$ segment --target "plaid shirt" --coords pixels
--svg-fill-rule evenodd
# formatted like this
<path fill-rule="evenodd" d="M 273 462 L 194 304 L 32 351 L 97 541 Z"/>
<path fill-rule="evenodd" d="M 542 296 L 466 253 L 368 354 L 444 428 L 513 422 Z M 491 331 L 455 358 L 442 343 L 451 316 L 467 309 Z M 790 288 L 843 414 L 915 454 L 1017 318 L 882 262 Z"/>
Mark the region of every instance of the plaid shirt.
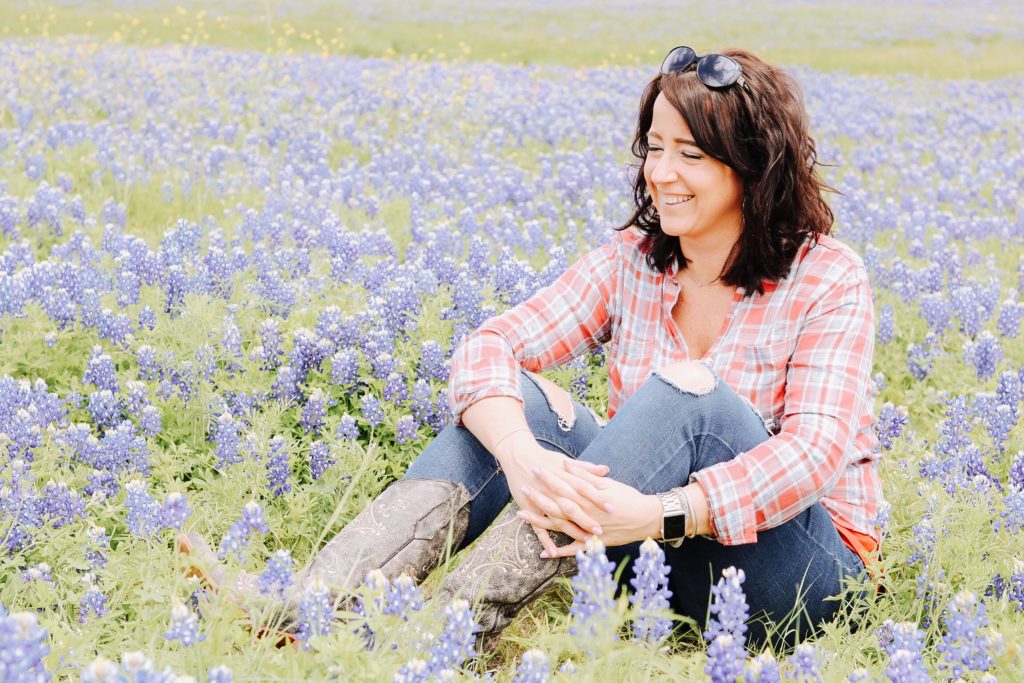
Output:
<path fill-rule="evenodd" d="M 764 280 L 765 294 L 743 299 L 744 288 L 738 288 L 719 336 L 704 359 L 727 385 L 756 408 L 773 436 L 751 450 L 690 475 L 707 491 L 714 534 L 725 545 L 756 542 L 758 531 L 781 525 L 820 499 L 847 544 L 865 558 L 877 548 L 879 533 L 872 521 L 883 498 L 875 463 L 880 456 L 872 411 L 874 326 L 873 305 L 866 269 L 856 252 L 830 236 L 820 236 L 816 247 L 808 239 L 798 252 L 788 276 L 777 283 Z M 673 266 L 664 276 L 649 268 L 640 249 L 641 236 L 629 228 L 583 256 L 558 279 L 526 301 L 488 320 L 463 340 L 453 356 L 447 396 L 457 425 L 466 407 L 486 397 L 505 396 L 521 400 L 519 367 L 535 372 L 564 363 L 601 344 L 606 344 L 610 416 L 650 376 L 652 369 L 688 359 L 686 344 L 671 315 L 679 294 Z M 850 542 L 849 532 L 861 542 Z"/>

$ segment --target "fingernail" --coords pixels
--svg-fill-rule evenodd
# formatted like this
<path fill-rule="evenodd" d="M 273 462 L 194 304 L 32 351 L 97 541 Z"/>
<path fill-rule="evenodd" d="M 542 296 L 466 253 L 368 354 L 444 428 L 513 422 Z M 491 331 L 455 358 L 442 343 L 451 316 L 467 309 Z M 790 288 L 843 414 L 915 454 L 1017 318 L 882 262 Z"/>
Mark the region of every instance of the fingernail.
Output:
<path fill-rule="evenodd" d="M 592 532 L 593 534 L 598 536 L 602 534 L 603 534 L 603 530 L 598 526 L 594 526 L 593 528 L 592 526 Z"/>
<path fill-rule="evenodd" d="M 548 559 L 549 555 L 547 551 L 545 550 L 540 553 L 540 557 L 544 559 Z"/>
<path fill-rule="evenodd" d="M 538 476 L 540 473 L 540 469 L 537 467 L 533 467 L 531 471 L 535 476 Z"/>
<path fill-rule="evenodd" d="M 524 520 L 528 520 L 528 515 L 523 511 L 518 511 L 516 514 L 519 518 Z"/>
<path fill-rule="evenodd" d="M 529 488 L 525 485 L 521 487 L 521 492 L 525 494 L 528 494 L 529 492 Z"/>
<path fill-rule="evenodd" d="M 605 503 L 603 507 L 608 512 L 613 512 L 613 505 L 610 503 Z"/>

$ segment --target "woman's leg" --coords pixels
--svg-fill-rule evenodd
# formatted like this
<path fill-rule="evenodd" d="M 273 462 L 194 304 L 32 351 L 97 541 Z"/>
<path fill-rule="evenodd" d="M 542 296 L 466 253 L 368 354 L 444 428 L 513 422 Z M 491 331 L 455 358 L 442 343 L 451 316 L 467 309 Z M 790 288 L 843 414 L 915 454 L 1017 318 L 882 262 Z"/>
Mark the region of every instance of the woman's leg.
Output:
<path fill-rule="evenodd" d="M 627 401 L 580 457 L 610 467 L 609 476 L 649 494 L 688 483 L 690 473 L 730 459 L 771 437 L 760 415 L 701 363 L 684 363 L 655 372 Z M 777 623 L 795 609 L 801 610 L 801 635 L 835 615 L 840 603 L 824 599 L 842 592 L 842 578 L 857 575 L 864 569 L 858 557 L 844 545 L 822 504 L 816 503 L 795 518 L 778 527 L 760 532 L 756 543 L 729 547 L 704 538 L 688 539 L 677 549 L 666 547 L 674 609 L 704 625 L 711 588 L 726 566 L 742 567 L 746 576 L 745 588 L 752 616 L 767 616 Z M 637 554 L 637 544 L 609 549 L 609 557 L 615 561 Z M 762 642 L 766 634 L 762 624 L 751 623 L 750 640 Z"/>
<path fill-rule="evenodd" d="M 492 454 L 463 426 L 447 425 L 408 468 L 402 480 L 429 480 L 444 481 L 464 487 L 470 500 L 468 529 L 459 548 L 470 544 L 492 523 L 511 498 L 506 479 Z M 602 429 L 592 413 L 576 402 L 570 402 L 562 390 L 545 378 L 523 371 L 519 378 L 524 401 L 524 411 L 531 431 L 541 446 L 576 459 Z"/>

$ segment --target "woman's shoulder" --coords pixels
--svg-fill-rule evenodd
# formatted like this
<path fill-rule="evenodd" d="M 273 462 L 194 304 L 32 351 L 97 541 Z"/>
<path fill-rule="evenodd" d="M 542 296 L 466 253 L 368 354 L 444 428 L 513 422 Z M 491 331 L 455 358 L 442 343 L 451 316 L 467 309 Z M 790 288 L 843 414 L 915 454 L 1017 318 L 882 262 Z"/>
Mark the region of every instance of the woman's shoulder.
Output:
<path fill-rule="evenodd" d="M 805 277 L 809 277 L 814 280 L 834 280 L 838 278 L 861 277 L 867 278 L 867 272 L 862 258 L 853 247 L 830 235 L 818 235 L 816 241 L 812 235 L 808 237 L 798 253 L 796 268 Z"/>

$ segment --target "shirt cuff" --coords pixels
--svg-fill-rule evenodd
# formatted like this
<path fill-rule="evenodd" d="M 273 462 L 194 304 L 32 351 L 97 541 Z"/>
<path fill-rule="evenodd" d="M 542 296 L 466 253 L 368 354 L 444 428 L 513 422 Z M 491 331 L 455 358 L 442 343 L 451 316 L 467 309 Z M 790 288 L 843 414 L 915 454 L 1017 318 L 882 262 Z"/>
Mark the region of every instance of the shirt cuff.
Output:
<path fill-rule="evenodd" d="M 724 545 L 737 545 L 757 542 L 756 516 L 754 510 L 754 486 L 747 468 L 740 462 L 735 459 L 714 465 L 691 474 L 690 481 L 697 481 L 704 489 L 708 499 L 711 528 L 718 541 Z"/>

